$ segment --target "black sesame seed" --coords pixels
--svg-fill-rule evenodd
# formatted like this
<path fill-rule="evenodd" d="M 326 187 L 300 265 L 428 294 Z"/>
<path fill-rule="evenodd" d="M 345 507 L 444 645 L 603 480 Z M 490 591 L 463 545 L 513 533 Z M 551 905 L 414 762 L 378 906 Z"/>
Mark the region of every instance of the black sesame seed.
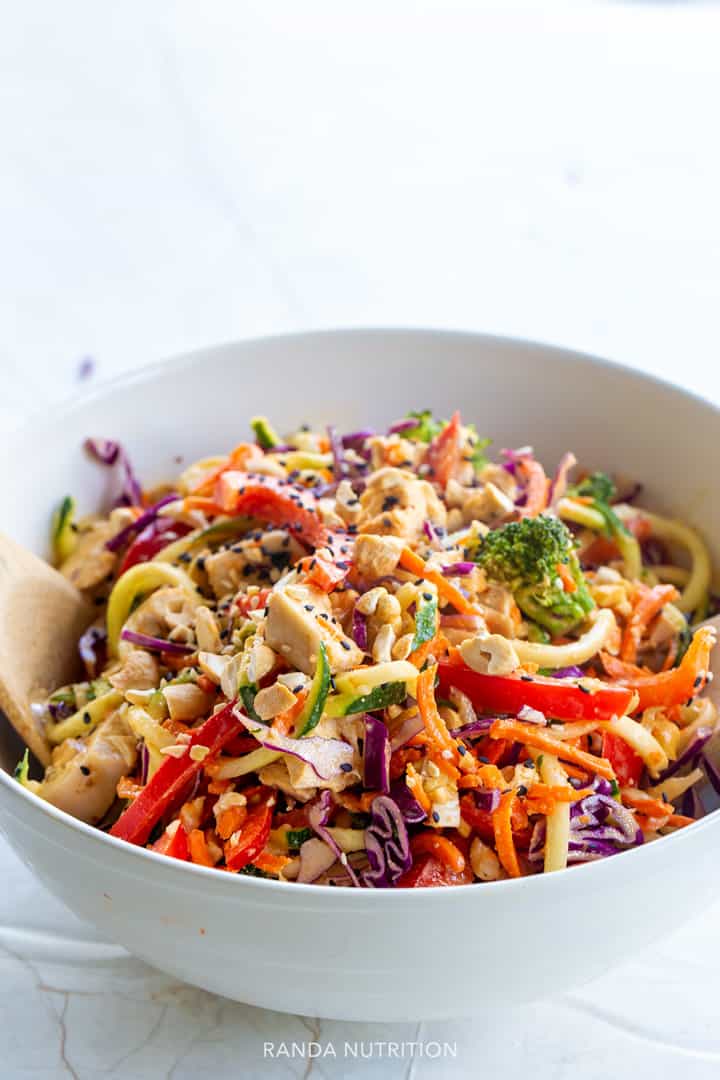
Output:
<path fill-rule="evenodd" d="M 526 767 L 530 768 L 534 767 L 534 762 L 532 758 L 528 758 L 523 763 Z"/>
<path fill-rule="evenodd" d="M 90 769 L 85 765 L 81 765 L 80 770 L 83 775 L 88 776 L 90 775 Z"/>
<path fill-rule="evenodd" d="M 578 684 L 578 689 L 582 692 L 586 694 L 591 694 L 591 690 L 587 687 L 581 684 Z"/>
<path fill-rule="evenodd" d="M 87 725 L 91 723 L 92 719 L 90 714 L 87 710 L 83 714 L 83 723 Z"/>
<path fill-rule="evenodd" d="M 440 815 L 437 811 L 433 811 L 432 816 L 432 818 L 435 823 L 439 823 L 440 819 Z"/>
<path fill-rule="evenodd" d="M 478 755 L 478 760 L 484 764 L 490 764 L 489 758 L 485 757 L 487 756 Z"/>
<path fill-rule="evenodd" d="M 525 785 L 519 785 L 517 789 L 517 795 L 520 797 L 526 797 L 528 790 Z"/>
<path fill-rule="evenodd" d="M 311 612 L 314 610 L 314 606 L 311 604 L 307 604 L 303 605 L 305 610 L 309 612 Z"/>
<path fill-rule="evenodd" d="M 205 565 L 206 561 L 204 556 L 201 556 L 196 559 L 196 564 L 197 569 L 201 572 L 205 570 Z"/>
<path fill-rule="evenodd" d="M 432 594 L 428 592 L 423 592 L 422 597 L 426 602 L 430 602 L 433 598 Z"/>
<path fill-rule="evenodd" d="M 465 746 L 461 743 L 459 743 L 457 748 L 460 755 L 463 756 L 467 753 L 467 750 Z"/>
<path fill-rule="evenodd" d="M 346 772 L 352 771 L 352 764 L 347 762 L 340 764 L 340 767 L 341 771 Z"/>
<path fill-rule="evenodd" d="M 341 647 L 343 647 L 346 651 L 350 651 L 351 647 L 351 646 L 348 642 L 344 640 L 340 642 Z"/>
<path fill-rule="evenodd" d="M 531 675 L 523 674 L 520 677 L 521 681 L 529 682 L 533 682 L 534 681 Z"/>
<path fill-rule="evenodd" d="M 179 561 L 185 563 L 189 563 L 192 559 L 192 555 L 188 552 L 182 552 L 178 557 Z"/>
<path fill-rule="evenodd" d="M 695 680 L 693 686 L 694 684 L 694 688 L 698 688 L 702 683 L 703 681 L 703 677 L 702 675 L 698 675 Z"/>

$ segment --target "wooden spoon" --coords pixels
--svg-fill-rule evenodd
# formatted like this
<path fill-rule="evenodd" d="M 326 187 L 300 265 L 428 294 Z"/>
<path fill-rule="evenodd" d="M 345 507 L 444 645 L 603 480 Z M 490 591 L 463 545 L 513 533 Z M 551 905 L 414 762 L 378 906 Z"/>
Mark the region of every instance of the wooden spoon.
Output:
<path fill-rule="evenodd" d="M 4 535 L 0 533 L 0 708 L 22 739 L 44 766 L 49 763 L 51 749 L 40 720 L 31 710 L 31 700 L 73 680 L 78 668 L 77 641 L 94 616 L 93 608 L 75 587 L 51 566 Z"/>

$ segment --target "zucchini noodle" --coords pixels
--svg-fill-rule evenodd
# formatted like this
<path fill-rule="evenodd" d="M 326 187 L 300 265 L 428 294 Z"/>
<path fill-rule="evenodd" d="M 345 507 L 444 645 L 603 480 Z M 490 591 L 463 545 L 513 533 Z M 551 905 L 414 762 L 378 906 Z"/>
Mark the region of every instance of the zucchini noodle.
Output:
<path fill-rule="evenodd" d="M 559 517 L 581 525 L 595 532 L 605 532 L 607 525 L 606 520 L 600 512 L 592 507 L 579 502 L 569 497 L 563 497 L 558 502 L 556 508 Z M 643 570 L 641 553 L 639 544 L 633 536 L 620 531 L 613 538 L 620 552 L 624 565 L 625 577 L 632 581 L 640 578 Z"/>
<path fill-rule="evenodd" d="M 546 835 L 544 859 L 544 869 L 546 873 L 564 869 L 567 865 L 570 828 L 570 803 L 558 802 L 546 818 Z M 543 754 L 539 768 L 542 781 L 551 786 L 568 787 L 567 775 L 556 757 L 550 754 Z"/>
<path fill-rule="evenodd" d="M 706 600 L 711 580 L 711 566 L 709 554 L 706 546 L 697 532 L 681 521 L 661 516 L 645 510 L 639 511 L 627 505 L 620 505 L 614 508 L 621 521 L 626 522 L 639 516 L 650 524 L 653 537 L 679 545 L 687 551 L 692 561 L 688 580 L 676 605 L 686 614 L 701 611 Z"/>
<path fill-rule="evenodd" d="M 542 667 L 556 669 L 585 663 L 606 647 L 616 631 L 617 626 L 614 614 L 610 609 L 601 609 L 589 631 L 576 641 L 560 646 L 523 641 L 514 639 L 512 644 L 521 663 L 535 663 Z"/>

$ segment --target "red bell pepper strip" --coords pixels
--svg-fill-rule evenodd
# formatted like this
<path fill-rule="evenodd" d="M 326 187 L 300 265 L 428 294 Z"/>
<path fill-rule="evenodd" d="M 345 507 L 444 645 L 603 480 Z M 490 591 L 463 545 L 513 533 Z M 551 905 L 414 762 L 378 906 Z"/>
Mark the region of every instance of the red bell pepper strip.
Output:
<path fill-rule="evenodd" d="M 495 676 L 477 673 L 464 665 L 439 663 L 440 696 L 446 696 L 450 688 L 456 687 L 468 696 L 477 712 L 498 713 L 514 716 L 526 705 L 553 719 L 600 721 L 625 714 L 632 701 L 633 691 L 625 687 L 605 685 L 601 688 L 587 693 L 576 684 L 566 684 L 555 679 L 535 676 L 525 678 L 518 676 Z"/>
<path fill-rule="evenodd" d="M 688 649 L 678 667 L 657 674 L 630 676 L 625 675 L 622 668 L 617 668 L 615 658 L 603 653 L 601 657 L 605 670 L 623 686 L 639 694 L 638 712 L 653 706 L 664 706 L 683 705 L 701 692 L 705 684 L 709 667 L 710 653 L 716 642 L 716 632 L 710 627 L 700 627 L 695 633 Z"/>
<path fill-rule="evenodd" d="M 187 833 L 179 820 L 171 823 L 160 838 L 151 846 L 151 850 L 185 861 L 190 860 Z"/>
<path fill-rule="evenodd" d="M 645 765 L 642 759 L 623 739 L 611 732 L 604 732 L 602 743 L 602 757 L 606 758 L 611 764 L 620 787 L 637 787 Z"/>
<path fill-rule="evenodd" d="M 329 531 L 319 517 L 316 497 L 305 488 L 271 476 L 247 473 L 232 470 L 224 473 L 216 481 L 213 500 L 227 513 L 237 515 L 244 514 L 287 529 L 307 545 L 318 548 L 328 542 Z"/>
<path fill-rule="evenodd" d="M 138 563 L 149 561 L 162 549 L 191 531 L 191 526 L 182 522 L 177 522 L 167 518 L 154 520 L 141 531 L 127 549 L 119 569 L 120 575 Z"/>
<path fill-rule="evenodd" d="M 110 834 L 134 844 L 144 845 L 158 821 L 181 799 L 195 776 L 220 749 L 243 729 L 243 725 L 233 714 L 234 701 L 204 722 L 200 727 L 190 732 L 190 742 L 182 758 L 168 757 L 134 801 L 123 813 L 110 830 Z M 207 747 L 209 753 L 201 762 L 190 758 L 190 749 L 194 746 Z"/>
<path fill-rule="evenodd" d="M 239 870 L 250 863 L 260 854 L 267 843 L 271 827 L 273 810 L 276 802 L 276 793 L 268 788 L 261 788 L 258 801 L 251 808 L 239 832 L 233 835 L 224 846 L 226 868 L 230 870 Z"/>
<path fill-rule="evenodd" d="M 461 428 L 461 419 L 460 412 L 456 411 L 447 425 L 431 442 L 426 453 L 425 461 L 429 468 L 428 477 L 444 490 L 448 482 L 452 478 L 461 459 L 461 448 L 460 444 Z"/>

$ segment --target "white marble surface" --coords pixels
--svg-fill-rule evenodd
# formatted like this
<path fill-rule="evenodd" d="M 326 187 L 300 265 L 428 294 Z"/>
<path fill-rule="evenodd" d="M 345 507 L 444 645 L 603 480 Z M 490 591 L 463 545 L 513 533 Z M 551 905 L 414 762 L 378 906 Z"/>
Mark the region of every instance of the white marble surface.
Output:
<path fill-rule="evenodd" d="M 200 344 L 261 333 L 323 325 L 428 324 L 504 332 L 576 346 L 650 369 L 719 399 L 717 308 L 720 297 L 720 159 L 717 136 L 719 7 L 703 3 L 497 2 L 240 3 L 233 0 L 106 4 L 26 0 L 4 7 L 0 40 L 0 320 L 1 422 L 10 425 L 81 389 L 80 361 L 94 357 L 93 381 Z M 540 1080 L 719 1075 L 717 907 L 678 933 L 668 912 L 668 940 L 579 993 L 504 1017 L 386 1029 L 286 1017 L 221 1001 L 153 972 L 76 920 L 41 889 L 5 847 L 0 847 L 0 1068 L 3 1077 L 260 1077 L 526 1076 L 529 1070 Z M 458 1055 L 439 1060 L 342 1057 L 345 1041 L 455 1041 Z M 339 1057 L 263 1059 L 264 1042 L 333 1045 Z"/>

